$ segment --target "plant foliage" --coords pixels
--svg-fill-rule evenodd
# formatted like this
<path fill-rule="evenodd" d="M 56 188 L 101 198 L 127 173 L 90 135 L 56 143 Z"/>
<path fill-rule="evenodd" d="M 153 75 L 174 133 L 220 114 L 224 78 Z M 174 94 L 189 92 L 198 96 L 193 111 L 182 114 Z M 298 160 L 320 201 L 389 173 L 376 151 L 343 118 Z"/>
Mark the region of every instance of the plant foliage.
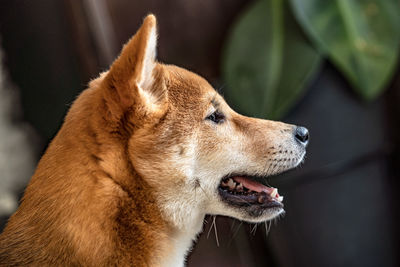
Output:
<path fill-rule="evenodd" d="M 229 88 L 227 96 L 234 106 L 244 113 L 254 116 L 279 119 L 292 107 L 304 92 L 321 64 L 324 55 L 333 62 L 349 81 L 360 95 L 366 99 L 373 99 L 382 92 L 391 77 L 397 61 L 400 41 L 400 12 L 399 3 L 394 0 L 335 0 L 329 1 L 307 0 L 290 0 L 291 5 L 287 5 L 287 1 L 279 0 L 258 0 L 251 5 L 240 17 L 234 26 L 225 48 L 222 64 L 224 78 Z M 310 39 L 305 38 L 304 31 Z"/>
<path fill-rule="evenodd" d="M 326 54 L 329 58 L 347 78 L 357 92 L 363 97 L 369 100 L 375 97 L 382 92 L 391 76 L 397 62 L 400 40 L 400 5 L 398 0 L 333 0 L 329 1 L 309 0 L 290 0 L 297 19 L 317 48 Z"/>

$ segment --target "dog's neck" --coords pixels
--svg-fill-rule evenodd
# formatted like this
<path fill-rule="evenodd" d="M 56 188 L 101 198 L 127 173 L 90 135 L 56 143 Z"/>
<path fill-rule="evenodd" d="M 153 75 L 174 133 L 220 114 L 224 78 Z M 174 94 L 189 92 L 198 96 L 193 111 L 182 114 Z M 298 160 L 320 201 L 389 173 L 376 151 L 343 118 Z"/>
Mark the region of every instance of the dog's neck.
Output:
<path fill-rule="evenodd" d="M 126 194 L 124 198 L 128 196 L 127 205 L 137 207 L 143 205 L 141 197 L 134 197 L 138 195 L 138 190 L 147 192 L 147 197 L 151 205 L 147 202 L 143 208 L 147 209 L 150 205 L 152 214 L 148 214 L 152 219 L 157 218 L 152 221 L 146 221 L 151 218 L 143 218 L 147 225 L 141 230 L 149 233 L 145 235 L 149 239 L 145 241 L 149 247 L 153 247 L 151 258 L 147 261 L 154 266 L 184 266 L 186 257 L 192 246 L 197 236 L 202 229 L 205 214 L 192 212 L 189 214 L 184 210 L 193 210 L 193 207 L 186 207 L 177 201 L 175 209 L 174 220 L 179 220 L 179 224 L 173 221 L 170 213 L 163 210 L 158 210 L 161 204 L 153 205 L 163 200 L 157 199 L 154 204 L 151 195 L 141 184 L 141 178 L 135 173 L 135 184 L 126 186 L 118 184 Z M 125 212 L 130 208 L 121 206 L 121 214 L 125 214 L 126 218 L 117 217 L 116 220 L 118 224 L 119 236 L 124 236 L 135 242 L 138 237 L 131 228 L 136 228 L 138 225 L 126 224 L 125 220 L 142 224 L 138 217 L 148 213 L 148 211 L 134 209 L 130 215 Z M 135 247 L 134 255 L 142 248 Z M 130 246 L 130 244 L 120 244 L 123 245 Z"/>
<path fill-rule="evenodd" d="M 174 227 L 175 229 L 173 236 L 172 244 L 175 248 L 175 254 L 170 256 L 171 264 L 165 266 L 183 266 L 183 264 L 187 255 L 190 251 L 193 245 L 197 238 L 198 234 L 202 231 L 205 214 L 194 207 L 184 203 L 177 201 L 175 204 L 179 205 L 175 212 L 175 218 L 181 216 L 187 216 L 185 217 L 181 217 L 179 220 L 181 224 Z M 187 211 L 191 211 L 190 213 Z"/>
<path fill-rule="evenodd" d="M 147 183 L 136 170 L 135 166 L 129 161 L 129 157 L 127 149 L 128 144 L 115 143 L 103 143 L 112 140 L 109 135 L 103 139 L 101 134 L 106 134 L 114 131 L 111 128 L 107 131 L 96 132 L 93 136 L 97 139 L 94 143 L 94 150 L 106 152 L 101 157 L 101 162 L 99 162 L 99 166 L 106 176 L 110 179 L 120 188 L 123 193 L 122 199 L 128 205 L 120 207 L 120 214 L 129 217 L 122 219 L 117 217 L 116 220 L 119 225 L 124 221 L 130 221 L 148 227 L 142 230 L 152 233 L 151 236 L 159 230 L 159 236 L 154 238 L 150 238 L 144 235 L 148 240 L 149 246 L 153 247 L 151 263 L 157 266 L 183 266 L 185 261 L 186 256 L 192 247 L 195 240 L 202 229 L 205 213 L 201 211 L 201 207 L 194 207 L 192 203 L 182 198 L 183 194 L 176 193 L 167 195 L 175 195 L 174 199 L 163 199 L 165 188 L 158 190 L 158 188 Z M 129 227 L 125 229 L 123 222 L 118 228 L 120 236 L 128 237 L 132 232 Z M 110 125 L 103 125 L 104 121 L 98 121 L 94 127 L 104 129 Z M 146 222 L 144 224 L 138 220 L 140 218 Z M 143 248 L 135 247 L 136 252 Z M 129 136 L 133 134 L 132 132 L 125 135 Z M 133 241 L 138 237 L 132 236 Z M 100 106 L 98 110 L 104 109 Z M 98 145 L 104 147 L 99 149 Z M 162 177 L 157 177 L 157 179 L 162 179 Z M 139 207 L 144 208 L 139 211 Z M 143 232 L 139 234 L 143 237 Z M 147 222 L 153 220 L 150 224 Z"/>
<path fill-rule="evenodd" d="M 198 234 L 202 228 L 204 217 L 201 218 L 197 218 L 193 220 L 191 229 L 181 230 L 175 230 L 172 235 L 170 240 L 170 244 L 173 249 L 169 255 L 168 254 L 161 266 L 184 266 L 185 260 L 188 253 L 189 253 Z"/>
<path fill-rule="evenodd" d="M 151 214 L 152 218 L 156 217 L 159 221 L 161 218 L 163 227 L 159 228 L 158 238 L 150 240 L 154 243 L 155 248 L 152 254 L 152 258 L 151 263 L 157 266 L 184 266 L 186 257 L 198 235 L 202 230 L 205 214 L 187 203 L 178 197 L 174 201 L 168 200 L 169 206 L 166 207 L 163 198 L 156 198 L 158 192 L 153 189 L 149 191 L 146 184 L 135 171 L 133 166 L 131 172 L 135 178 L 130 180 L 135 182 L 126 186 L 118 184 L 128 194 L 129 198 L 133 201 L 135 206 L 139 206 L 143 200 L 142 196 L 138 198 L 134 196 L 138 194 L 138 190 L 140 186 L 140 191 L 146 191 L 147 199 L 150 200 L 153 214 Z M 128 220 L 136 220 L 140 213 L 141 216 L 147 212 L 136 210 L 130 216 L 136 217 Z M 149 231 L 157 230 L 157 228 L 148 223 Z M 124 207 L 120 207 L 125 211 L 129 208 Z M 154 221 L 159 226 L 161 222 Z M 156 256 L 158 250 L 160 255 Z M 131 229 L 126 229 L 128 233 Z M 143 183 L 146 188 L 143 188 Z M 146 204 L 147 208 L 150 205 Z M 121 232 L 120 234 L 125 234 Z"/>
<path fill-rule="evenodd" d="M 205 214 L 201 207 L 197 206 L 191 202 L 187 201 L 183 196 L 185 194 L 180 194 L 177 192 L 177 197 L 174 199 L 170 199 L 167 201 L 161 197 L 158 200 L 159 204 L 158 207 L 161 207 L 161 212 L 163 217 L 173 229 L 170 242 L 171 242 L 171 247 L 173 247 L 175 251 L 168 256 L 168 261 L 171 263 L 164 266 L 182 266 L 186 257 L 197 238 L 198 234 L 202 231 Z"/>
<path fill-rule="evenodd" d="M 139 252 L 149 258 L 144 261 L 153 266 L 184 266 L 185 259 L 193 244 L 198 234 L 202 229 L 205 214 L 200 212 L 184 200 L 177 196 L 174 200 L 169 199 L 168 201 L 162 198 L 162 192 L 157 192 L 157 190 L 149 185 L 136 171 L 133 165 L 129 162 L 125 161 L 121 161 L 121 159 L 128 159 L 128 157 L 111 153 L 107 155 L 102 156 L 102 162 L 100 162 L 100 166 L 108 178 L 114 182 L 122 193 L 118 201 L 125 204 L 119 207 L 120 211 L 115 219 L 117 225 L 118 235 L 121 239 L 118 245 L 125 249 L 131 247 L 125 251 L 136 258 Z M 138 239 L 143 238 L 142 242 L 139 246 Z M 150 255 L 145 248 L 151 248 Z M 142 228 L 137 232 L 132 230 Z M 126 172 L 119 172 L 122 170 L 129 170 Z M 124 243 L 128 241 L 133 244 Z M 115 151 L 122 151 L 119 148 Z M 170 203 L 166 207 L 165 203 Z"/>
<path fill-rule="evenodd" d="M 138 253 L 144 255 L 145 261 L 153 266 L 184 266 L 185 259 L 198 234 L 202 229 L 204 218 L 204 214 L 184 213 L 183 210 L 193 210 L 193 207 L 178 206 L 178 211 L 173 215 L 179 217 L 180 224 L 178 225 L 172 221 L 169 213 L 164 210 L 159 210 L 160 204 L 160 200 L 156 200 L 146 184 L 132 169 L 132 175 L 130 180 L 134 182 L 127 185 L 117 179 L 110 177 L 119 188 L 124 192 L 118 201 L 122 203 L 115 219 L 116 227 L 120 241 L 116 243 L 122 251 L 121 256 L 134 253 L 133 257 L 137 257 Z M 151 248 L 149 252 L 147 248 Z"/>

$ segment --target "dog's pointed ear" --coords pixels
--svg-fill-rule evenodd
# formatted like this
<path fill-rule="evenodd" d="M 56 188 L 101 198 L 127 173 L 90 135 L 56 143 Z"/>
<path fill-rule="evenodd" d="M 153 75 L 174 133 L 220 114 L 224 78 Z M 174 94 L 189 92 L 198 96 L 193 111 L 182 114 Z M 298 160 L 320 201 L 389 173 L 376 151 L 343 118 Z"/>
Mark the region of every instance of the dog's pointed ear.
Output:
<path fill-rule="evenodd" d="M 166 96 L 165 87 L 160 78 L 161 75 L 156 73 L 157 67 L 156 59 L 157 31 L 156 19 L 154 15 L 148 15 L 144 20 L 142 26 L 132 38 L 125 44 L 119 57 L 115 60 L 103 81 L 108 91 L 106 97 L 108 97 L 107 102 L 115 102 L 110 105 L 116 105 L 119 107 L 109 107 L 114 111 L 121 113 L 128 109 L 138 109 L 148 113 L 161 108 Z"/>

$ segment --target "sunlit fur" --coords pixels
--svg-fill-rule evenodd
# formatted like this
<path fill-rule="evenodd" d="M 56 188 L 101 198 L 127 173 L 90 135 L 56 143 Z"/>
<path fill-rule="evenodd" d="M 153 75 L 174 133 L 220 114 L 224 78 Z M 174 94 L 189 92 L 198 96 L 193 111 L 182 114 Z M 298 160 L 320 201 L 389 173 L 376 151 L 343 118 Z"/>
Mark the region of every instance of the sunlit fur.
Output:
<path fill-rule="evenodd" d="M 19 209 L 12 217 L 0 238 L 0 264 L 50 266 L 182 266 L 193 241 L 202 228 L 205 214 L 224 215 L 251 222 L 261 222 L 272 219 L 283 212 L 282 208 L 268 209 L 258 217 L 251 216 L 243 209 L 231 206 L 222 201 L 217 190 L 223 176 L 234 173 L 267 176 L 295 167 L 303 158 L 305 151 L 294 139 L 292 125 L 242 116 L 233 111 L 207 81 L 190 71 L 171 65 L 164 65 L 155 61 L 156 39 L 156 21 L 154 16 L 149 15 L 137 33 L 124 47 L 121 54 L 108 71 L 90 83 L 89 88 L 82 93 L 72 106 L 61 129 L 45 153 L 26 191 Z M 217 124 L 205 118 L 216 110 L 224 114 L 226 120 Z"/>

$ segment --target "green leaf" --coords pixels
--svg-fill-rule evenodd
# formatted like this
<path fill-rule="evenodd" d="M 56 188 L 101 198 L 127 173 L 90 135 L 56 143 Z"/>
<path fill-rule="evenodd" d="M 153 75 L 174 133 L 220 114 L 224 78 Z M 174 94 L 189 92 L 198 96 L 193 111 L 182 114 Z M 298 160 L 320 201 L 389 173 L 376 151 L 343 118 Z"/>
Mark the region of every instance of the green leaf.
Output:
<path fill-rule="evenodd" d="M 398 0 L 331 0 L 327 1 L 313 0 L 290 0 L 297 19 L 321 51 L 327 54 L 331 60 L 342 72 L 346 76 L 358 93 L 366 99 L 372 99 L 382 92 L 391 77 L 398 58 L 400 38 L 400 6 Z"/>
<path fill-rule="evenodd" d="M 309 45 L 295 21 L 282 0 L 262 0 L 256 2 L 247 9 L 235 24 L 224 51 L 223 64 L 223 74 L 229 90 L 225 93 L 228 100 L 239 112 L 253 116 L 274 119 L 279 119 L 289 110 L 304 91 L 308 82 L 313 76 L 321 62 L 321 56 L 313 47 Z"/>

